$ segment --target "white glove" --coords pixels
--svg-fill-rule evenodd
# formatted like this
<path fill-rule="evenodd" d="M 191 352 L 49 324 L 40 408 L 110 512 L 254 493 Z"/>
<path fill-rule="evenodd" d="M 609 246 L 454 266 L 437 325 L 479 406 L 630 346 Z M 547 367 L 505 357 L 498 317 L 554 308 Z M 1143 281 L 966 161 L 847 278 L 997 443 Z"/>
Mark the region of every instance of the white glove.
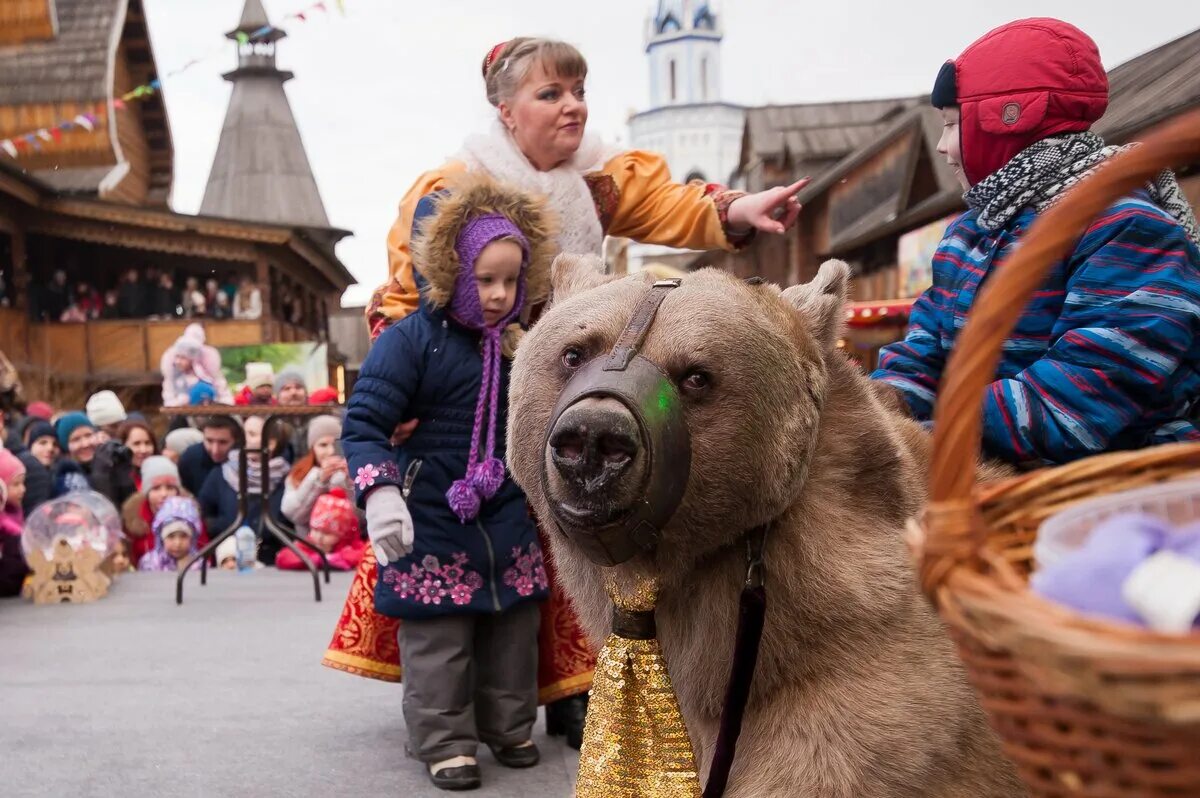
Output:
<path fill-rule="evenodd" d="M 372 491 L 368 496 L 366 502 L 366 516 L 368 536 L 372 543 L 378 562 L 384 564 L 397 561 L 412 551 L 414 540 L 414 528 L 411 516 L 399 488 L 391 485 L 384 485 Z"/>

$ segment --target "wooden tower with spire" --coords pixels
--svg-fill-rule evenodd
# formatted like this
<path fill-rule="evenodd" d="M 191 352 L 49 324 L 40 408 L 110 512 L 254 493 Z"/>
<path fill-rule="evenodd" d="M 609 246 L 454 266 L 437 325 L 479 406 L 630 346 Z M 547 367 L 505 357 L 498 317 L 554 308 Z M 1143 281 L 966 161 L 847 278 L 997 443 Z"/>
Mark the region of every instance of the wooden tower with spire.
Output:
<path fill-rule="evenodd" d="M 315 228 L 329 228 L 329 221 L 283 85 L 295 75 L 276 66 L 276 45 L 287 33 L 271 26 L 261 0 L 246 0 L 239 25 L 226 36 L 237 44 L 238 68 L 222 76 L 234 85 L 200 211 L 204 215 Z"/>

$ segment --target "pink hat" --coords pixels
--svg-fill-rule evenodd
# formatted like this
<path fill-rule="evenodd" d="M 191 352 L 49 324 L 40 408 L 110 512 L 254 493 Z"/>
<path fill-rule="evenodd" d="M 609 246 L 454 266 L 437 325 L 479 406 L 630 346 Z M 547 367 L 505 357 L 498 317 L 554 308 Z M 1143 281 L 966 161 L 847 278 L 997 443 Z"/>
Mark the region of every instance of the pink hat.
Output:
<path fill-rule="evenodd" d="M 353 506 L 348 499 L 345 491 L 340 488 L 334 488 L 319 497 L 314 505 L 310 520 L 310 529 L 338 536 L 338 547 L 352 543 L 360 535 L 358 519 Z"/>
<path fill-rule="evenodd" d="M 40 401 L 35 401 L 27 405 L 26 410 L 26 415 L 42 419 L 49 422 L 53 415 L 53 409 L 48 403 Z"/>
<path fill-rule="evenodd" d="M 16 456 L 6 449 L 0 447 L 0 480 L 6 487 L 9 486 L 14 478 L 25 473 L 27 468 Z"/>

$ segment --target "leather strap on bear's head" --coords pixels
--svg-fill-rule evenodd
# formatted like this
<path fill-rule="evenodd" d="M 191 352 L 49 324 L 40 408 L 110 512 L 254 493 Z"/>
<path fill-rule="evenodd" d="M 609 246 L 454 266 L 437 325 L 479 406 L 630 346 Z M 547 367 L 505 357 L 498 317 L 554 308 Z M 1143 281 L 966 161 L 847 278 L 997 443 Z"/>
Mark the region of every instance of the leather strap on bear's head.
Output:
<path fill-rule="evenodd" d="M 551 512 L 560 529 L 597 564 L 610 567 L 627 561 L 639 553 L 654 551 L 664 527 L 676 511 L 684 495 L 690 472 L 691 444 L 680 395 L 669 375 L 639 353 L 665 296 L 682 282 L 678 279 L 656 281 L 640 301 L 608 355 L 594 358 L 579 369 L 565 385 L 550 418 L 544 449 L 563 412 L 584 398 L 612 398 L 624 405 L 636 421 L 648 466 L 633 507 L 614 521 L 599 527 L 580 528 L 551 502 Z M 542 470 L 543 491 L 548 495 L 546 468 Z"/>

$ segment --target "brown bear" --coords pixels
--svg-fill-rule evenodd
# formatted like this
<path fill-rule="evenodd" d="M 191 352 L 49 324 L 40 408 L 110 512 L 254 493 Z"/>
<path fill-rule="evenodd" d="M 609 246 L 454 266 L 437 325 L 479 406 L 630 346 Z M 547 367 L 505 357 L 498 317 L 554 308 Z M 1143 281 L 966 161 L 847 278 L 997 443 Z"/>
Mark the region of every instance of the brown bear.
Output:
<path fill-rule="evenodd" d="M 903 539 L 904 523 L 922 507 L 930 445 L 926 431 L 891 408 L 835 345 L 842 331 L 849 269 L 831 260 L 812 283 L 788 288 L 743 282 L 717 269 L 696 271 L 668 292 L 639 351 L 677 385 L 691 439 L 690 469 L 682 499 L 654 548 L 614 567 L 600 567 L 554 523 L 546 523 L 557 572 L 594 644 L 610 633 L 612 605 L 602 578 L 629 585 L 637 572 L 653 571 L 661 583 L 656 615 L 658 635 L 704 777 L 709 768 L 731 664 L 739 595 L 746 572 L 746 531 L 770 522 L 765 548 L 768 609 L 757 669 L 727 793 L 728 798 L 911 798 L 988 798 L 1026 794 L 988 726 L 939 619 L 919 592 Z M 540 519 L 553 519 L 552 504 L 580 516 L 610 517 L 629 504 L 646 467 L 627 407 L 611 398 L 587 397 L 578 402 L 593 429 L 582 437 L 557 435 L 549 428 L 562 387 L 583 364 L 609 353 L 652 281 L 640 274 L 620 279 L 603 276 L 594 257 L 560 256 L 553 269 L 553 304 L 518 347 L 510 388 L 508 462 Z M 591 452 L 599 470 L 584 475 L 572 470 Z"/>

